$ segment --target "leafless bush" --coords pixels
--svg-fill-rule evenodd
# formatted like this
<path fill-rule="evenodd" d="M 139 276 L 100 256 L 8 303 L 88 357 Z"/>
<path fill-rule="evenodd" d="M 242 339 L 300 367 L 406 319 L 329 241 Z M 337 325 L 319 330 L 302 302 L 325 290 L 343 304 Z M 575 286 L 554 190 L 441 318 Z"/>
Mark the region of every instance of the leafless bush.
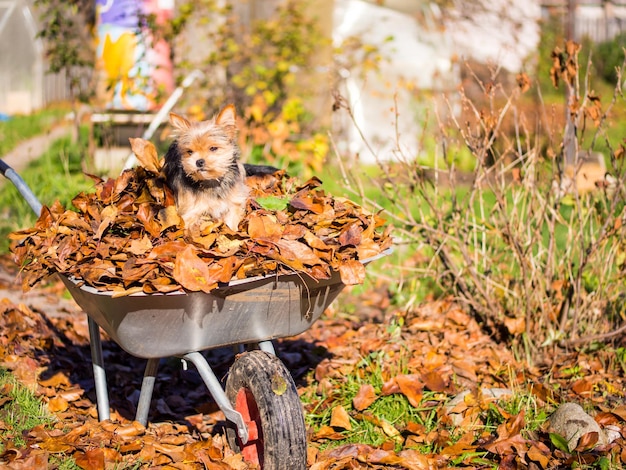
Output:
<path fill-rule="evenodd" d="M 438 160 L 445 162 L 445 168 L 425 168 L 409 155 L 396 162 L 378 161 L 380 175 L 366 182 L 342 162 L 345 185 L 375 208 L 384 209 L 397 228 L 399 251 L 410 245 L 416 265 L 405 267 L 402 283 L 411 278 L 433 282 L 445 293 L 465 304 L 495 338 L 517 344 L 531 358 L 551 347 L 565 347 L 618 338 L 626 331 L 624 302 L 625 238 L 624 142 L 612 143 L 606 131 L 617 106 L 625 104 L 619 80 L 609 103 L 603 109 L 600 99 L 591 90 L 588 76 L 579 84 L 578 46 L 569 43 L 566 50 L 554 52 L 553 81 L 564 83 L 567 91 L 560 106 L 546 106 L 538 89 L 535 101 L 529 99 L 531 83 L 527 76 L 519 74 L 517 84 L 509 89 L 497 83 L 495 75 L 488 82 L 476 79 L 485 99 L 479 104 L 460 92 L 461 116 L 435 108 L 434 117 Z M 462 149 L 469 149 L 476 163 L 472 173 L 458 172 L 454 161 Z M 572 162 L 564 158 L 570 135 L 576 138 Z M 376 201 L 366 197 L 365 185 L 375 185 L 380 195 Z M 598 159 L 596 148 L 603 148 L 607 157 Z M 343 109 L 350 114 L 349 108 L 339 99 Z"/>

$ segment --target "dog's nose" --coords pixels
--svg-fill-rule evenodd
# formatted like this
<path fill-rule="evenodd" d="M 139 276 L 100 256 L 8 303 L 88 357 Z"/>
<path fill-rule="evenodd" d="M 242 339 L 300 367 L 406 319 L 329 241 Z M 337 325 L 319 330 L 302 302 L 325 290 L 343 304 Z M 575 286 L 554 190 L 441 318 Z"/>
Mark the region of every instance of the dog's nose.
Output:
<path fill-rule="evenodd" d="M 198 159 L 197 161 L 196 159 L 196 164 L 197 168 L 201 168 L 200 169 L 204 168 L 205 164 L 205 160 L 203 159 Z"/>

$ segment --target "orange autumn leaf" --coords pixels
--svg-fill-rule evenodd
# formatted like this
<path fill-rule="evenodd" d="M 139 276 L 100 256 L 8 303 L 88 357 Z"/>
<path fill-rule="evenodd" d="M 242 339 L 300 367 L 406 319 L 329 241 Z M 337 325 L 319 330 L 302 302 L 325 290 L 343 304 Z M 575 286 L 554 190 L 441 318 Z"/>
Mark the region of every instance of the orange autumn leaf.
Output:
<path fill-rule="evenodd" d="M 165 207 L 158 212 L 157 218 L 161 225 L 161 230 L 164 230 L 170 227 L 174 227 L 180 225 L 182 221 L 174 205 Z"/>
<path fill-rule="evenodd" d="M 513 450 L 519 454 L 527 452 L 527 444 L 525 438 L 520 434 L 516 434 L 504 439 L 498 439 L 483 446 L 487 451 L 500 455 L 511 455 Z"/>
<path fill-rule="evenodd" d="M 375 449 L 370 453 L 368 454 L 367 461 L 373 464 L 381 464 L 397 466 L 403 466 L 405 459 L 399 456 L 394 452 L 381 449 Z"/>
<path fill-rule="evenodd" d="M 281 239 L 275 243 L 282 257 L 291 260 L 297 260 L 302 264 L 311 266 L 316 265 L 323 264 L 322 260 L 317 256 L 309 246 L 296 240 L 291 240 Z"/>
<path fill-rule="evenodd" d="M 435 392 L 443 392 L 446 388 L 447 384 L 440 372 L 436 371 L 429 371 L 421 374 L 421 379 L 428 390 Z"/>
<path fill-rule="evenodd" d="M 505 317 L 504 322 L 506 327 L 511 335 L 516 335 L 520 334 L 524 332 L 526 327 L 526 322 L 524 317 L 515 318 Z"/>
<path fill-rule="evenodd" d="M 512 436 L 519 434 L 522 429 L 525 425 L 525 414 L 523 410 L 515 416 L 513 416 L 503 423 L 498 426 L 497 430 L 498 438 L 502 440 L 506 439 Z"/>
<path fill-rule="evenodd" d="M 353 406 L 357 411 L 361 411 L 369 407 L 377 398 L 377 396 L 373 386 L 369 384 L 364 384 L 360 386 L 359 390 L 353 399 Z"/>
<path fill-rule="evenodd" d="M 140 164 L 147 170 L 153 173 L 158 174 L 161 168 L 156 148 L 152 142 L 139 138 L 130 138 L 131 149 L 136 156 Z"/>
<path fill-rule="evenodd" d="M 322 214 L 324 211 L 324 206 L 318 201 L 309 196 L 301 196 L 299 197 L 294 197 L 290 202 L 290 206 L 296 209 L 298 209 L 310 211 L 316 214 Z"/>
<path fill-rule="evenodd" d="M 581 436 L 578 442 L 575 450 L 579 452 L 583 452 L 587 450 L 591 449 L 598 443 L 599 437 L 599 433 L 594 431 L 588 432 Z"/>
<path fill-rule="evenodd" d="M 220 273 L 212 273 L 204 260 L 197 256 L 196 251 L 192 246 L 188 246 L 176 256 L 173 275 L 175 280 L 186 289 L 193 291 L 202 291 L 208 293 L 217 286 L 217 278 L 213 278 Z"/>
<path fill-rule="evenodd" d="M 365 273 L 366 275 L 365 267 L 360 261 L 354 260 L 349 260 L 341 263 L 338 268 L 340 275 L 342 283 L 346 285 L 353 285 L 362 284 L 365 279 Z"/>
<path fill-rule="evenodd" d="M 140 436 L 144 434 L 146 430 L 145 426 L 137 421 L 133 421 L 128 424 L 120 426 L 114 430 L 116 435 L 121 436 L 125 438 Z"/>
<path fill-rule="evenodd" d="M 248 234 L 251 239 L 255 239 L 271 241 L 278 241 L 282 237 L 283 229 L 274 216 L 266 214 L 252 214 L 248 219 Z"/>
<path fill-rule="evenodd" d="M 61 397 L 57 396 L 59 397 L 54 397 L 49 400 L 48 405 L 48 409 L 52 412 L 63 412 L 67 410 L 69 406 L 68 402 L 65 398 Z"/>
<path fill-rule="evenodd" d="M 407 375 L 398 375 L 394 379 L 403 395 L 405 395 L 412 407 L 419 407 L 423 394 L 423 389 L 424 385 L 419 377 L 414 374 L 409 374 Z"/>
<path fill-rule="evenodd" d="M 136 239 L 131 241 L 129 246 L 127 249 L 128 252 L 134 255 L 142 255 L 148 252 L 153 249 L 153 245 L 150 239 L 146 234 L 140 239 Z"/>
<path fill-rule="evenodd" d="M 397 393 L 401 393 L 401 390 L 395 378 L 395 377 L 390 380 L 384 383 L 381 392 L 382 395 L 385 396 L 391 395 Z"/>
<path fill-rule="evenodd" d="M 475 436 L 473 432 L 466 432 L 458 441 L 453 444 L 442 449 L 441 453 L 444 455 L 458 455 L 463 454 L 469 452 L 474 452 L 476 449 L 476 445 L 474 444 Z"/>
<path fill-rule="evenodd" d="M 601 412 L 596 414 L 594 418 L 595 421 L 602 426 L 610 425 L 614 425 L 618 424 L 619 420 L 619 416 L 613 412 Z"/>
<path fill-rule="evenodd" d="M 585 378 L 577 380 L 572 386 L 572 389 L 576 394 L 581 395 L 586 395 L 590 394 L 593 390 L 593 383 Z"/>
<path fill-rule="evenodd" d="M 73 447 L 71 444 L 62 439 L 47 436 L 39 443 L 39 447 L 49 452 L 54 454 L 61 453 L 65 453 L 71 451 Z"/>
<path fill-rule="evenodd" d="M 341 246 L 359 246 L 362 240 L 362 236 L 363 230 L 359 223 L 354 222 L 345 227 L 342 231 L 339 237 L 339 241 Z"/>
<path fill-rule="evenodd" d="M 377 256 L 382 252 L 381 247 L 377 242 L 371 239 L 362 239 L 361 243 L 356 247 L 358 255 L 359 260 L 363 260 L 371 258 Z"/>
<path fill-rule="evenodd" d="M 334 428 L 339 428 L 344 429 L 349 431 L 352 430 L 352 426 L 350 422 L 350 418 L 347 412 L 343 406 L 339 405 L 333 408 L 331 412 L 330 426 Z"/>
<path fill-rule="evenodd" d="M 85 470 L 105 470 L 105 455 L 103 449 L 97 448 L 95 449 L 91 449 L 84 452 L 77 452 L 73 454 L 76 464 L 81 468 Z"/>
<path fill-rule="evenodd" d="M 49 378 L 44 380 L 39 380 L 39 384 L 44 387 L 60 387 L 58 386 L 69 387 L 71 384 L 71 382 L 66 374 L 62 372 L 58 372 Z"/>
<path fill-rule="evenodd" d="M 69 402 L 77 401 L 77 400 L 81 399 L 85 391 L 79 388 L 77 389 L 73 389 L 60 392 L 59 393 L 59 397 L 63 398 Z"/>
<path fill-rule="evenodd" d="M 345 438 L 343 433 L 336 431 L 333 427 L 329 426 L 322 426 L 313 434 L 313 440 L 320 440 L 324 439 L 333 440 L 341 440 Z"/>
<path fill-rule="evenodd" d="M 527 457 L 531 460 L 538 463 L 540 467 L 544 469 L 548 468 L 550 461 L 550 450 L 544 446 L 541 446 L 544 448 L 540 448 L 536 445 L 532 445 L 527 453 Z"/>

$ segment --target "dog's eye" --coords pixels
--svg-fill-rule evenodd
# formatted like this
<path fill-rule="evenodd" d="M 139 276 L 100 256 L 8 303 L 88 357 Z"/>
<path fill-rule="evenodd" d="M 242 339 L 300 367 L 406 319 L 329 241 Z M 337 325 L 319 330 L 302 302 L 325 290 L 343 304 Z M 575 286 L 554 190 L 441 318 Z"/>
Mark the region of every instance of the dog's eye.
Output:
<path fill-rule="evenodd" d="M 194 153 L 193 150 L 189 149 L 188 151 L 187 149 L 187 154 L 190 155 L 192 155 Z"/>
<path fill-rule="evenodd" d="M 214 146 L 213 146 L 208 149 L 212 152 L 214 152 L 218 150 L 218 147 Z"/>

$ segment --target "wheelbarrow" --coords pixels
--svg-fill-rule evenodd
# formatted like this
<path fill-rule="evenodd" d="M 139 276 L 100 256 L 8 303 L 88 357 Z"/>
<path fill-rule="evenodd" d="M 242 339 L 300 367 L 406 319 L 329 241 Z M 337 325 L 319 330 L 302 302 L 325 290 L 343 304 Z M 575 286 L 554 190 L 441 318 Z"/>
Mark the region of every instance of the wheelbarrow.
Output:
<path fill-rule="evenodd" d="M 232 281 L 209 292 L 176 292 L 165 294 L 135 294 L 115 298 L 111 292 L 98 290 L 66 276 L 60 276 L 71 295 L 88 316 L 90 343 L 99 420 L 109 419 L 109 400 L 101 346 L 100 327 L 125 351 L 134 356 L 147 359 L 135 419 L 146 425 L 160 358 L 177 357 L 195 366 L 213 398 L 227 419 L 226 437 L 233 450 L 242 452 L 244 459 L 263 468 L 292 470 L 306 468 L 306 432 L 302 407 L 293 379 L 285 366 L 276 356 L 272 340 L 296 335 L 306 331 L 345 287 L 336 271 L 329 280 L 317 281 L 305 275 L 268 275 Z M 201 352 L 215 347 L 252 345 L 255 349 L 237 355 L 229 370 L 224 389 Z M 40 214 L 41 205 L 26 184 L 10 167 L 0 160 L 0 171 L 13 182 L 35 213 Z M 383 253 L 364 262 L 368 263 L 387 254 Z"/>

